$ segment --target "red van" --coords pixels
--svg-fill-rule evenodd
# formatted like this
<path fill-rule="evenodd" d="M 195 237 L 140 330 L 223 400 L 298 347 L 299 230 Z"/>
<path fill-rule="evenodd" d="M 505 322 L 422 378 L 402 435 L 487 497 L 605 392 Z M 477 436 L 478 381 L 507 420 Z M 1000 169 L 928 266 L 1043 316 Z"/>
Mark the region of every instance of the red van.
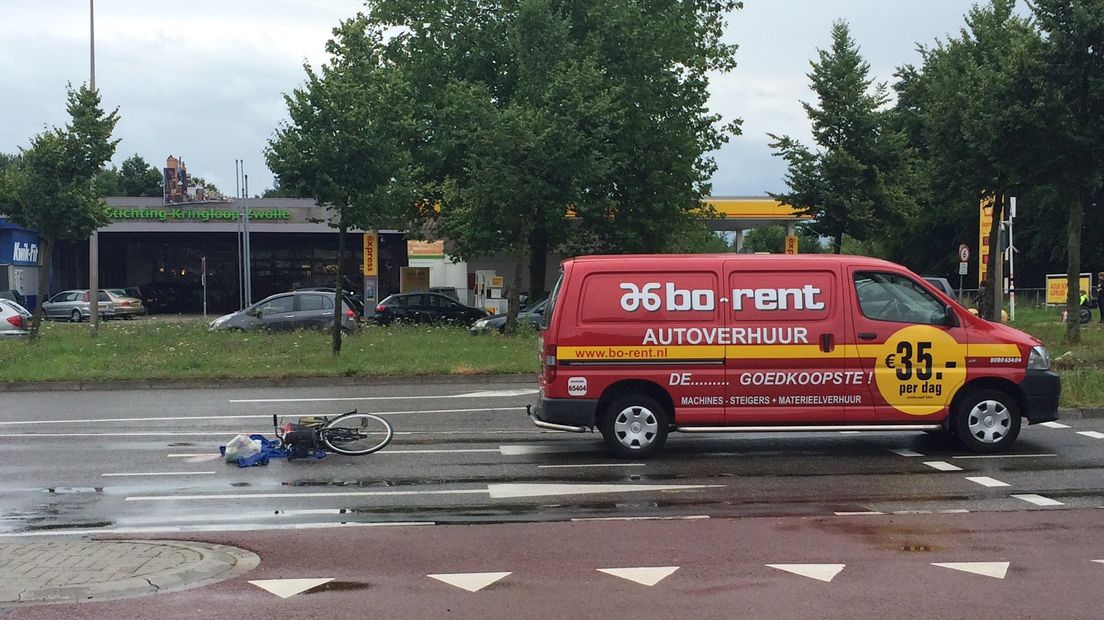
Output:
<path fill-rule="evenodd" d="M 1038 338 L 1009 327 L 979 319 L 908 269 L 886 261 L 856 256 L 712 255 L 587 256 L 566 260 L 542 317 L 540 395 L 529 416 L 539 427 L 581 432 L 598 427 L 613 454 L 640 459 L 659 452 L 669 432 L 884 431 L 952 431 L 974 452 L 997 452 L 1014 443 L 1022 424 L 1056 420 L 1061 385 Z"/>

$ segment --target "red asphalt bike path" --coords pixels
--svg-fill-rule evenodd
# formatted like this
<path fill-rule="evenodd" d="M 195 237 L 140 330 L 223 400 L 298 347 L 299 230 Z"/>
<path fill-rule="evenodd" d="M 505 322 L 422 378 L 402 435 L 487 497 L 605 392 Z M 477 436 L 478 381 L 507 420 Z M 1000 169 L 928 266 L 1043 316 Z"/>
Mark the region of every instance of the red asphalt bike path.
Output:
<path fill-rule="evenodd" d="M 243 576 L 197 589 L 128 600 L 12 608 L 4 620 L 48 618 L 316 618 L 686 618 L 1104 618 L 1104 562 L 1104 527 L 1104 509 L 943 514 L 502 524 L 343 528 L 222 533 L 190 535 L 186 539 L 238 546 L 261 555 L 260 567 Z M 250 579 L 333 578 L 333 583 L 284 599 L 249 583 Z M 509 571 L 510 575 L 472 593 L 427 575 Z M 652 587 L 602 572 L 600 568 L 679 567 Z M 829 582 L 773 568 L 767 564 L 844 564 Z M 1009 563 L 1003 579 L 933 565 L 963 562 Z"/>

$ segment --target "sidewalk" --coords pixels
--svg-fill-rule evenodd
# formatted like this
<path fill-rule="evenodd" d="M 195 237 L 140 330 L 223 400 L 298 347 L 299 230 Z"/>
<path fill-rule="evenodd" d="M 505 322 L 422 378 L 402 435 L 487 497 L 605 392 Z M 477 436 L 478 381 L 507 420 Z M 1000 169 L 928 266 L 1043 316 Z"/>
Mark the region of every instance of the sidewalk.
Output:
<path fill-rule="evenodd" d="M 261 558 L 251 552 L 230 546 L 179 541 L 104 540 L 31 543 L 0 543 L 0 608 L 42 603 L 74 603 L 135 597 L 195 588 L 238 576 L 257 567 Z"/>

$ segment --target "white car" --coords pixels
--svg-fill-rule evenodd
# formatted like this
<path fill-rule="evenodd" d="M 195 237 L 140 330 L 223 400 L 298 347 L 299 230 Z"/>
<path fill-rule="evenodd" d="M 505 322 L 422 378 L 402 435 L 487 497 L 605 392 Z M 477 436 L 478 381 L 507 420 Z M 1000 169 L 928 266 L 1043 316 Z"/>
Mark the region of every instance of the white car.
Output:
<path fill-rule="evenodd" d="M 31 313 L 22 306 L 13 301 L 0 298 L 0 338 L 17 337 L 27 336 L 30 332 Z"/>

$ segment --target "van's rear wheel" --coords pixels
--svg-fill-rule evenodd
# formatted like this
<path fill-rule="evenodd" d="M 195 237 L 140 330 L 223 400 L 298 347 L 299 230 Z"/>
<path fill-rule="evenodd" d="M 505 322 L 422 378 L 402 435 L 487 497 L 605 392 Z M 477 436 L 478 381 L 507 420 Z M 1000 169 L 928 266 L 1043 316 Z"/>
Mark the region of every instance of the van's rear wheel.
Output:
<path fill-rule="evenodd" d="M 968 394 L 960 403 L 955 419 L 955 426 L 957 435 L 967 448 L 975 452 L 989 453 L 1002 451 L 1012 444 L 1018 436 L 1021 426 L 1021 415 L 1019 407 L 1014 398 L 1005 392 L 997 389 L 981 389 Z"/>
<path fill-rule="evenodd" d="M 648 458 L 657 453 L 665 443 L 669 429 L 669 415 L 665 408 L 652 398 L 642 395 L 630 395 L 619 398 L 609 406 L 599 420 L 599 428 L 610 451 L 617 456 L 624 458 Z"/>

